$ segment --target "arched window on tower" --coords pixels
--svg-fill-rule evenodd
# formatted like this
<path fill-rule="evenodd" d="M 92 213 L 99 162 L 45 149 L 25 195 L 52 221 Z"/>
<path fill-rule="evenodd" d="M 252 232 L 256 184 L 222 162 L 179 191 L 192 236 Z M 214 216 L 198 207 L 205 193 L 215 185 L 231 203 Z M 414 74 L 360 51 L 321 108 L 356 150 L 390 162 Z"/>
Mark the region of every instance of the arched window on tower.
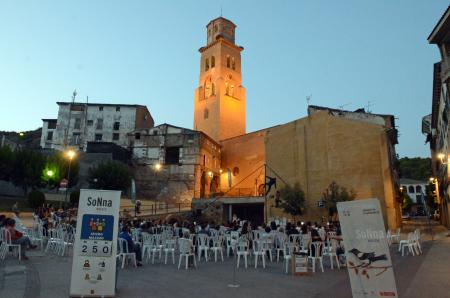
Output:
<path fill-rule="evenodd" d="M 204 115 L 203 113 L 204 119 L 208 119 L 209 115 L 209 111 L 206 107 L 204 110 Z"/>
<path fill-rule="evenodd" d="M 227 55 L 227 67 L 230 68 L 230 63 L 231 65 L 230 60 L 231 60 L 229 55 Z"/>
<path fill-rule="evenodd" d="M 205 60 L 205 71 L 208 71 L 209 69 L 209 60 L 207 57 Z"/>
<path fill-rule="evenodd" d="M 212 94 L 212 87 L 211 80 L 210 78 L 206 80 L 205 79 L 204 88 L 204 97 L 205 99 L 211 96 Z"/>
<path fill-rule="evenodd" d="M 235 59 L 236 58 L 232 57 L 231 62 L 231 67 L 234 71 L 235 69 Z"/>
<path fill-rule="evenodd" d="M 215 95 L 215 85 L 213 82 L 211 85 L 211 95 Z"/>
<path fill-rule="evenodd" d="M 230 85 L 229 92 L 229 96 L 234 97 L 234 85 L 232 85 L 234 84 Z"/>
<path fill-rule="evenodd" d="M 214 68 L 215 66 L 215 56 L 212 56 L 211 59 L 211 68 Z"/>

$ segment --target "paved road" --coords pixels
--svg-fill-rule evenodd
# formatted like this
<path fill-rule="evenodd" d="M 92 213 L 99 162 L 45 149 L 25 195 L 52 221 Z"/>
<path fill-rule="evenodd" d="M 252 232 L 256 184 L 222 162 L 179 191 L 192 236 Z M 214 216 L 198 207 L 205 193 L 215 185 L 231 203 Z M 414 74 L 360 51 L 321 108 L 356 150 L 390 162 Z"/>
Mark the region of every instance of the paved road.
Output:
<path fill-rule="evenodd" d="M 283 273 L 282 263 L 268 262 L 266 269 L 242 268 L 237 271 L 236 278 L 239 288 L 231 288 L 226 285 L 233 283 L 233 258 L 226 259 L 225 263 L 201 262 L 196 270 L 177 270 L 175 265 L 147 264 L 140 268 L 128 268 L 119 271 L 117 297 L 193 297 L 198 296 L 213 297 L 256 297 L 260 298 L 271 297 L 329 297 L 338 298 L 351 296 L 349 281 L 346 270 L 331 270 L 326 261 L 324 273 L 318 273 L 308 277 L 294 277 Z M 0 297 L 16 298 L 31 297 L 37 298 L 68 297 L 70 279 L 71 257 L 46 256 L 36 251 L 29 262 L 19 262 L 9 257 L 0 267 Z M 423 241 L 424 255 L 401 257 L 393 246 L 392 251 L 397 286 L 400 297 L 449 297 L 450 287 L 450 279 L 448 278 L 450 254 L 450 238 L 440 237 L 434 241 Z"/>

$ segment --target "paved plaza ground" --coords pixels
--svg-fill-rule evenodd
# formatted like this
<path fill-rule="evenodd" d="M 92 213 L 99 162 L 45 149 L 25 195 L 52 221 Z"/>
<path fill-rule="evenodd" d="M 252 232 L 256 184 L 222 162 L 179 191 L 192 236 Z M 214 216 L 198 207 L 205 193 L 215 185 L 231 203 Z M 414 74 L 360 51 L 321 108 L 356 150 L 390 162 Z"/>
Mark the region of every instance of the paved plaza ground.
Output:
<path fill-rule="evenodd" d="M 200 261 L 198 269 L 178 270 L 176 265 L 146 264 L 140 268 L 129 267 L 119 271 L 117 297 L 231 297 L 235 298 L 244 297 L 335 297 L 351 297 L 350 286 L 346 269 L 331 270 L 326 260 L 324 273 L 319 272 L 307 277 L 301 277 L 283 274 L 283 263 L 268 262 L 266 269 L 250 267 L 246 270 L 242 267 L 237 271 L 236 280 L 240 286 L 236 288 L 227 287 L 233 282 L 233 259 L 225 258 L 225 263 L 219 263 Z M 72 257 L 60 257 L 39 252 L 33 252 L 29 261 L 19 262 L 9 256 L 4 263 L 0 264 L 0 297 L 15 298 L 15 297 L 38 298 L 68 297 L 69 289 Z M 409 256 L 401 257 L 393 245 L 391 253 L 393 260 L 399 297 L 449 297 L 450 289 L 450 280 L 448 276 L 448 267 L 450 263 L 450 238 L 446 237 L 442 229 L 432 242 L 428 234 L 424 236 L 423 246 L 424 254 L 416 257 Z"/>

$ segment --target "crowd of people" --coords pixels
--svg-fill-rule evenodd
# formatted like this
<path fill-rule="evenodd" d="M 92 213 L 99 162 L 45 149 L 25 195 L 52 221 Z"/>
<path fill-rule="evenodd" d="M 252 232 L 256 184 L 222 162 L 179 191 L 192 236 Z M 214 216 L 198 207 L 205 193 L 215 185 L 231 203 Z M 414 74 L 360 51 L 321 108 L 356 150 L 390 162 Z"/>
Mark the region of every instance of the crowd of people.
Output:
<path fill-rule="evenodd" d="M 20 245 L 21 249 L 20 250 L 21 255 L 21 259 L 28 260 L 28 258 L 26 255 L 26 249 L 35 249 L 38 247 L 32 244 L 30 238 L 18 230 L 16 228 L 16 219 L 6 217 L 6 215 L 0 214 L 0 230 L 3 234 L 2 240 L 0 240 L 0 246 L 2 243 L 2 241 L 6 241 L 11 244 L 16 245 Z M 6 230 L 9 233 L 5 233 Z"/>

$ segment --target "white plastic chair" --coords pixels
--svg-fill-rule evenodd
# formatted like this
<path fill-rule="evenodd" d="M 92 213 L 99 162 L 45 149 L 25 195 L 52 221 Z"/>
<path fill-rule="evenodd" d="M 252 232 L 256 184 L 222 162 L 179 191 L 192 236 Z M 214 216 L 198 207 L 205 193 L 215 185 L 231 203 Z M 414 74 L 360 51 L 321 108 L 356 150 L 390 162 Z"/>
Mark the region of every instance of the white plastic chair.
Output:
<path fill-rule="evenodd" d="M 208 235 L 204 234 L 198 234 L 197 237 L 197 246 L 199 262 L 201 259 L 202 251 L 204 254 L 206 262 L 207 260 L 208 262 L 209 246 L 209 241 L 210 239 Z"/>
<path fill-rule="evenodd" d="M 254 240 L 253 243 L 253 254 L 255 258 L 255 268 L 257 268 L 258 261 L 259 257 L 261 257 L 263 266 L 264 269 L 265 267 L 265 258 L 266 250 L 264 249 L 263 242 L 262 240 Z"/>
<path fill-rule="evenodd" d="M 223 263 L 224 259 L 223 254 L 223 249 L 224 237 L 222 236 L 217 236 L 212 238 L 213 244 L 211 248 L 210 249 L 213 253 L 214 251 L 214 259 L 216 263 L 217 261 L 217 259 L 219 252 Z"/>
<path fill-rule="evenodd" d="M 174 265 L 175 263 L 175 253 L 176 241 L 171 239 L 165 241 L 164 249 L 165 257 L 165 264 L 167 264 L 167 262 L 168 254 L 171 253 L 172 255 L 172 260 Z"/>
<path fill-rule="evenodd" d="M 1 237 L 0 241 L 6 245 L 6 249 L 9 250 L 9 248 L 16 249 L 17 249 L 19 262 L 21 259 L 21 245 L 19 244 L 12 244 L 11 239 L 11 235 L 7 228 L 2 230 L 4 231 L 1 231 L 0 236 Z"/>
<path fill-rule="evenodd" d="M 190 239 L 180 238 L 179 241 L 179 251 L 180 249 L 179 262 L 178 269 L 180 269 L 183 256 L 185 259 L 185 268 L 187 271 L 188 267 L 188 261 L 189 257 L 193 256 L 193 262 L 195 267 L 197 267 L 196 260 L 193 243 Z"/>
<path fill-rule="evenodd" d="M 396 232 L 396 234 L 392 234 L 391 237 L 391 244 L 395 242 L 394 241 L 398 243 L 402 241 L 400 240 L 401 234 L 401 230 L 399 227 Z"/>
<path fill-rule="evenodd" d="M 324 272 L 323 264 L 323 260 L 322 253 L 323 243 L 318 241 L 314 242 L 311 242 L 309 248 L 309 253 L 308 260 L 311 260 L 312 262 L 312 268 L 314 273 L 315 271 L 316 260 L 317 262 L 318 260 L 321 267 L 322 272 Z M 313 252 L 314 249 L 314 254 Z"/>
<path fill-rule="evenodd" d="M 126 240 L 122 238 L 119 238 L 119 260 L 123 261 L 122 262 L 121 268 L 123 269 L 127 260 L 127 259 L 131 259 L 134 265 L 134 267 L 137 267 L 136 256 L 135 252 L 130 252 L 128 246 L 128 244 Z"/>
<path fill-rule="evenodd" d="M 248 258 L 250 254 L 249 249 L 249 242 L 246 240 L 239 240 L 239 243 L 238 241 L 236 251 L 237 255 L 237 268 L 239 268 L 240 260 L 241 256 L 242 256 L 244 260 L 245 268 L 247 269 L 248 262 Z"/>
<path fill-rule="evenodd" d="M 283 258 L 285 266 L 285 273 L 288 274 L 289 270 L 289 263 L 291 262 L 295 247 L 293 243 L 288 242 L 286 243 L 285 244 L 285 250 L 286 254 L 284 254 Z"/>
<path fill-rule="evenodd" d="M 338 244 L 336 239 L 329 239 L 328 241 L 328 245 L 325 250 L 324 248 L 323 251 L 323 256 L 329 256 L 330 259 L 331 269 L 334 269 L 333 264 L 333 257 L 336 261 L 336 262 L 338 269 L 340 269 L 340 265 L 338 257 L 336 252 Z"/>
<path fill-rule="evenodd" d="M 277 262 L 279 262 L 280 252 L 282 252 L 284 257 L 287 254 L 286 249 L 286 244 L 287 238 L 286 234 L 282 233 L 278 233 L 276 237 L 275 245 L 277 256 Z"/>

